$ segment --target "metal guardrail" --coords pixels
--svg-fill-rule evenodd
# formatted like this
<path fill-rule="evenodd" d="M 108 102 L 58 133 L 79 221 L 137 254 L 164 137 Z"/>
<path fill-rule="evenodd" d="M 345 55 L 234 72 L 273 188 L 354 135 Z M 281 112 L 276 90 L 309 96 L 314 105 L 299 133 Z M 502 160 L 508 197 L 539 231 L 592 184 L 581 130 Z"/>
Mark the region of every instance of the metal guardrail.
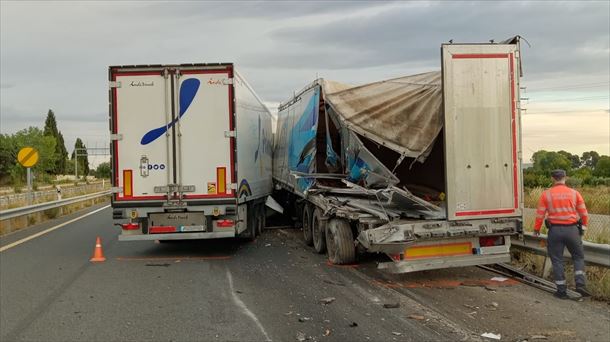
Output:
<path fill-rule="evenodd" d="M 586 241 L 583 241 L 583 245 L 585 257 L 585 262 L 605 267 L 610 269 L 610 245 L 606 244 L 599 244 Z M 540 255 L 546 255 L 547 253 L 546 245 L 547 236 L 542 234 L 539 236 L 535 236 L 532 234 L 523 234 L 523 240 L 515 239 L 511 239 L 511 245 L 519 248 L 526 249 Z M 564 256 L 569 256 L 568 252 L 564 250 Z"/>
<path fill-rule="evenodd" d="M 68 205 L 84 201 L 93 199 L 111 194 L 111 190 L 108 190 L 99 192 L 75 197 L 59 200 L 42 203 L 23 207 L 5 210 L 0 211 L 0 221 L 31 214 L 42 211 L 57 208 Z"/>
<path fill-rule="evenodd" d="M 7 207 L 16 202 L 25 202 L 31 200 L 35 203 L 39 200 L 40 203 L 57 199 L 58 194 L 57 189 L 49 186 L 43 186 L 49 189 L 28 192 L 5 194 L 0 194 L 0 208 Z M 92 191 L 103 191 L 108 182 L 96 182 L 98 183 L 82 184 L 75 186 L 65 186 L 61 187 L 61 193 L 64 197 L 72 195 L 77 195 L 86 194 Z M 43 202 L 40 202 L 41 198 Z"/>

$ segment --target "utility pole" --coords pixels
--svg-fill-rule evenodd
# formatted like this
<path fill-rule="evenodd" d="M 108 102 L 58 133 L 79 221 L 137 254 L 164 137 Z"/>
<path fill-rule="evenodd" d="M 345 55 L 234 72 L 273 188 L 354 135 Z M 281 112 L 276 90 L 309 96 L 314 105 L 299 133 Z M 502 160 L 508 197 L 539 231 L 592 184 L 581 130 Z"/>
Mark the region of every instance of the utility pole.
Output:
<path fill-rule="evenodd" d="M 75 182 L 78 182 L 78 158 L 79 156 L 82 157 L 88 156 L 88 152 L 87 154 L 88 149 L 86 148 L 75 148 L 74 151 L 75 174 Z M 84 171 L 83 169 L 83 173 L 84 175 Z"/>

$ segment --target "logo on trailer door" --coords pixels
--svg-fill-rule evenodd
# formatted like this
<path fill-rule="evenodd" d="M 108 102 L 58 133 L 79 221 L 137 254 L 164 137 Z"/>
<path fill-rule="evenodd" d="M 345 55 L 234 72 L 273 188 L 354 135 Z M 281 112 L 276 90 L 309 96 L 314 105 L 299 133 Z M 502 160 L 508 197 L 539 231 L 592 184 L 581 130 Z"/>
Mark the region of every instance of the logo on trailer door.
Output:
<path fill-rule="evenodd" d="M 142 145 L 146 145 L 154 141 L 167 132 L 167 130 L 173 126 L 186 112 L 193 100 L 198 91 L 200 85 L 200 81 L 194 78 L 190 78 L 183 81 L 180 87 L 179 112 L 179 116 L 173 120 L 168 124 L 155 129 L 153 129 L 148 132 L 142 137 L 141 142 Z"/>

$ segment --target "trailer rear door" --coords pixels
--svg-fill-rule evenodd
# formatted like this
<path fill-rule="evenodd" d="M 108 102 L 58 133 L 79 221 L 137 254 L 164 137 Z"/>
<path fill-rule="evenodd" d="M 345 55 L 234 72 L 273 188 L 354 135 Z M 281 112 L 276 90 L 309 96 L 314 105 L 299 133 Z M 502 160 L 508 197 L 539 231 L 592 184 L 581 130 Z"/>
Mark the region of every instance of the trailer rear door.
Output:
<path fill-rule="evenodd" d="M 212 198 L 231 198 L 235 196 L 231 186 L 234 169 L 232 107 L 233 109 L 232 65 L 217 66 L 111 67 L 111 103 L 113 143 L 113 165 L 115 186 L 123 189 L 115 195 L 114 201 L 135 201 L 164 200 L 177 198 L 182 190 L 184 200 Z"/>
<path fill-rule="evenodd" d="M 488 217 L 521 216 L 520 138 L 518 105 L 519 93 L 518 50 L 516 45 L 486 44 L 458 45 L 453 44 L 442 47 L 446 169 L 448 217 L 450 220 Z"/>

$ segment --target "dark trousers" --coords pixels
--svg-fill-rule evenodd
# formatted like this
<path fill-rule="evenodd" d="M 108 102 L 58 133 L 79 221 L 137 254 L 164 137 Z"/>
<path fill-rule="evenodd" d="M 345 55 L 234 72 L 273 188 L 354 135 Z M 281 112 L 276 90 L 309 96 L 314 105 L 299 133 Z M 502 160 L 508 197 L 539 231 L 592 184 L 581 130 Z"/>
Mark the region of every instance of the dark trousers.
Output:
<path fill-rule="evenodd" d="M 570 253 L 573 261 L 575 274 L 575 282 L 577 287 L 584 287 L 586 283 L 584 258 L 584 254 L 582 242 L 577 226 L 553 226 L 550 228 L 547 240 L 547 251 L 552 263 L 554 278 L 558 291 L 566 291 L 567 287 L 564 272 L 564 258 L 563 260 L 564 247 L 566 247 Z"/>

